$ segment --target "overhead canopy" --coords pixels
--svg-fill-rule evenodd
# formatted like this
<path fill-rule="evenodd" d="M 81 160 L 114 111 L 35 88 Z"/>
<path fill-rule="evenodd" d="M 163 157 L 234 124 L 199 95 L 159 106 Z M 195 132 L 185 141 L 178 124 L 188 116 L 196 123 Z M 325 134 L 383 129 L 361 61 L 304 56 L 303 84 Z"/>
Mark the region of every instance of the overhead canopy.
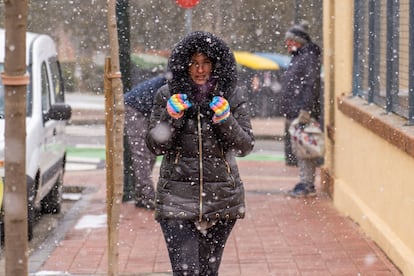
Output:
<path fill-rule="evenodd" d="M 280 67 L 284 69 L 287 69 L 291 60 L 291 58 L 290 56 L 277 53 L 271 53 L 257 52 L 259 53 L 254 53 L 256 54 L 263 57 L 267 58 L 279 64 Z"/>
<path fill-rule="evenodd" d="M 233 51 L 236 61 L 238 64 L 254 70 L 279 70 L 280 68 L 279 64 L 267 58 L 245 51 Z"/>
<path fill-rule="evenodd" d="M 158 67 L 164 67 L 168 64 L 168 59 L 162 56 L 158 55 L 148 54 L 144 53 L 141 53 L 137 54 L 132 54 L 131 57 L 132 62 L 138 66 L 139 68 L 146 69 L 152 69 Z"/>

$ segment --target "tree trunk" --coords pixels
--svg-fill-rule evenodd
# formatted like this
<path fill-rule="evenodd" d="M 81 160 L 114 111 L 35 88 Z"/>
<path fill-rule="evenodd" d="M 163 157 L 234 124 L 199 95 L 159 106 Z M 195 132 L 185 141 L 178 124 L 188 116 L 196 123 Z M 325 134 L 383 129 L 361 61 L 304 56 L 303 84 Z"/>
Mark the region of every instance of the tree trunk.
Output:
<path fill-rule="evenodd" d="M 27 196 L 25 156 L 26 150 L 25 142 L 26 138 L 26 92 L 28 80 L 26 73 L 26 34 L 28 5 L 26 0 L 19 1 L 4 1 L 5 13 L 6 47 L 5 66 L 5 70 L 2 74 L 2 80 L 5 87 L 5 198 L 4 202 L 5 218 L 5 247 L 6 263 L 5 267 L 7 276 L 18 275 L 28 275 L 28 235 L 27 212 Z"/>
<path fill-rule="evenodd" d="M 107 198 L 108 216 L 107 220 L 108 228 L 108 275 L 113 276 L 118 275 L 119 271 L 118 263 L 119 255 L 118 241 L 119 231 L 118 227 L 119 223 L 120 205 L 122 202 L 123 176 L 123 147 L 124 125 L 124 112 L 123 89 L 120 70 L 119 59 L 119 52 L 118 37 L 116 19 L 116 5 L 115 0 L 108 0 L 108 27 L 111 57 L 109 66 L 110 71 L 106 76 L 109 80 L 111 84 L 107 99 L 107 103 L 113 103 L 112 106 L 106 106 L 107 116 L 111 116 L 112 122 L 107 122 L 107 141 L 112 141 L 107 144 L 107 155 L 110 159 L 109 165 L 112 167 L 106 166 L 110 171 L 107 175 Z"/>

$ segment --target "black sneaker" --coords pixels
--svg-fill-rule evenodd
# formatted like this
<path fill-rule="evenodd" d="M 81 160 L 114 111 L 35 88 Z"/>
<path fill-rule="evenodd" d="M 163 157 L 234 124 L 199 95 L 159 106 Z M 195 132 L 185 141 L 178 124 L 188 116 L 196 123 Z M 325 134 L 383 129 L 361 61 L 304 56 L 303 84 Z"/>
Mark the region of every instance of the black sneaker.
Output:
<path fill-rule="evenodd" d="M 316 196 L 316 191 L 313 185 L 310 187 L 304 183 L 298 183 L 292 190 L 288 191 L 288 195 L 295 198 L 307 197 L 311 197 Z"/>
<path fill-rule="evenodd" d="M 287 161 L 289 162 L 285 162 L 285 165 L 289 167 L 298 167 L 298 163 L 293 161 Z"/>

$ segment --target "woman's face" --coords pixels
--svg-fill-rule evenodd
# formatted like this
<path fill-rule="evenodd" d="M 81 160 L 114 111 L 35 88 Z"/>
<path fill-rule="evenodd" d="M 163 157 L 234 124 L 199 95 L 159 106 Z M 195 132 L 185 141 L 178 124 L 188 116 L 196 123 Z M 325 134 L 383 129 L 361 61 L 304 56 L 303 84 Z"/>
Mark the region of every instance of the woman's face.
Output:
<path fill-rule="evenodd" d="M 212 63 L 210 60 L 205 54 L 201 53 L 196 53 L 191 57 L 191 61 L 189 65 L 189 73 L 190 77 L 193 81 L 195 83 L 198 85 L 203 85 L 207 82 L 210 77 L 212 70 Z"/>

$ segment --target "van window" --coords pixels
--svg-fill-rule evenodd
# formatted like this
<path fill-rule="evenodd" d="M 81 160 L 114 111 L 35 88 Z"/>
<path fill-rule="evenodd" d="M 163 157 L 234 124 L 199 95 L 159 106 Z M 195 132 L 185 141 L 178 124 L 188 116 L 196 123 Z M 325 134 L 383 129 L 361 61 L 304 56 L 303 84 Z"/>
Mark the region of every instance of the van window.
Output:
<path fill-rule="evenodd" d="M 58 103 L 63 103 L 64 101 L 64 91 L 60 67 L 58 61 L 55 59 L 50 59 L 49 64 L 51 71 L 54 93 L 55 102 Z"/>
<path fill-rule="evenodd" d="M 42 111 L 43 115 L 46 115 L 48 112 L 50 108 L 51 103 L 50 100 L 50 89 L 49 80 L 48 76 L 46 63 L 43 62 L 42 64 L 41 71 L 41 77 L 42 97 Z"/>

